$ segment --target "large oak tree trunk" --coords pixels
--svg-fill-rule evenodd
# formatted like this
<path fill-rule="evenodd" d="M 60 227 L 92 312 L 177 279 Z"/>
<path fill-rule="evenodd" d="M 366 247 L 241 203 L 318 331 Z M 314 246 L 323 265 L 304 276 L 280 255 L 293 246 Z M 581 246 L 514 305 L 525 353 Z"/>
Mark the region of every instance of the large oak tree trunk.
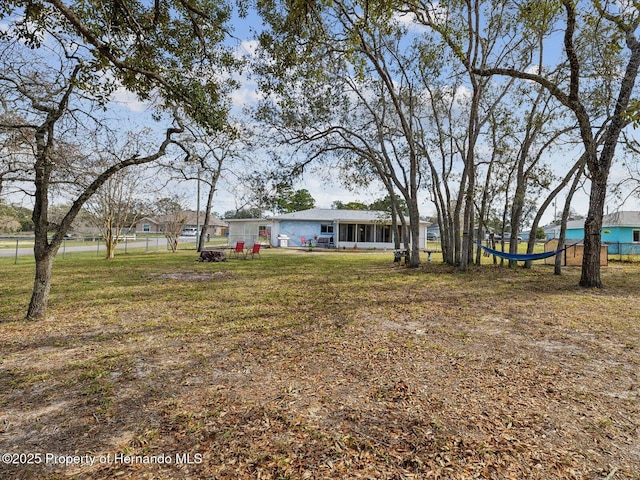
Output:
<path fill-rule="evenodd" d="M 49 242 L 48 234 L 49 228 L 48 210 L 49 206 L 49 188 L 53 164 L 49 160 L 48 156 L 52 143 L 55 122 L 62 113 L 62 106 L 58 111 L 51 113 L 41 127 L 36 132 L 37 155 L 35 165 L 35 176 L 34 183 L 35 187 L 34 206 L 32 217 L 34 224 L 34 255 L 36 266 L 32 295 L 28 309 L 26 319 L 37 319 L 45 316 L 49 293 L 51 285 L 52 264 L 60 242 L 60 236 L 54 236 L 53 243 Z M 65 102 L 60 103 L 64 106 Z"/>
<path fill-rule="evenodd" d="M 36 193 L 32 217 L 34 222 L 34 255 L 36 266 L 32 295 L 26 316 L 28 320 L 41 318 L 45 316 L 51 283 L 53 261 L 59 245 L 59 240 L 57 244 L 49 242 L 48 233 L 48 191 L 47 187 L 50 176 L 50 165 L 46 162 L 37 162 L 36 167 Z M 57 241 L 56 236 L 53 241 Z"/>
<path fill-rule="evenodd" d="M 600 260 L 602 220 L 606 195 L 607 175 L 602 174 L 597 176 L 593 175 L 591 186 L 589 208 L 584 228 L 584 250 L 580 286 L 601 288 L 602 284 L 600 272 Z"/>

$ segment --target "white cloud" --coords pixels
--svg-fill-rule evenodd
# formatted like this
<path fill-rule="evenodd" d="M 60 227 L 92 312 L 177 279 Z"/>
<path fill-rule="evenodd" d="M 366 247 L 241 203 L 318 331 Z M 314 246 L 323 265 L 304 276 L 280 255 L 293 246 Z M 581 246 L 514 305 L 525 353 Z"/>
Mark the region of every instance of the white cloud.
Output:
<path fill-rule="evenodd" d="M 233 107 L 233 110 L 240 110 L 247 106 L 253 105 L 263 98 L 256 89 L 255 87 L 245 83 L 245 86 L 239 89 L 234 91 L 231 95 L 231 99 Z"/>
<path fill-rule="evenodd" d="M 119 87 L 112 95 L 112 100 L 117 103 L 124 107 L 133 112 L 140 113 L 144 112 L 148 109 L 149 105 L 148 103 L 139 100 L 136 94 L 129 91 L 122 87 Z"/>
<path fill-rule="evenodd" d="M 236 50 L 236 55 L 240 58 L 255 58 L 259 46 L 259 42 L 256 40 L 246 40 L 242 41 Z"/>
<path fill-rule="evenodd" d="M 395 14 L 394 18 L 398 24 L 406 27 L 410 32 L 417 33 L 421 33 L 432 30 L 431 28 L 426 26 L 425 23 L 435 24 L 439 24 L 443 25 L 447 23 L 448 19 L 448 10 L 437 2 L 427 2 L 427 6 L 423 11 L 419 11 L 417 16 L 414 12 L 409 12 L 402 14 Z"/>
<path fill-rule="evenodd" d="M 424 26 L 423 24 L 419 23 L 414 13 L 408 12 L 410 13 L 399 14 L 395 14 L 394 17 L 395 21 L 401 26 L 405 27 L 409 32 L 417 33 L 417 34 L 425 32 L 429 30 L 428 27 Z"/>

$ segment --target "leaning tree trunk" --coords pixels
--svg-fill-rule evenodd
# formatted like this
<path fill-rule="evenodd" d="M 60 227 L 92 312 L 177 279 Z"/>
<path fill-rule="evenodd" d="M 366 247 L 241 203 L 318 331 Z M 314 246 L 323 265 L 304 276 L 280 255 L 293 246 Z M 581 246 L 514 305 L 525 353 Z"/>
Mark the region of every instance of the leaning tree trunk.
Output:
<path fill-rule="evenodd" d="M 401 238 L 397 235 L 398 229 L 398 218 L 404 214 L 399 206 L 397 198 L 394 191 L 390 186 L 390 184 L 387 184 L 389 194 L 391 210 L 391 224 L 392 238 L 394 242 L 394 248 L 396 252 L 401 251 Z"/>
<path fill-rule="evenodd" d="M 39 253 L 35 248 L 35 253 L 36 269 L 35 273 L 33 290 L 27 314 L 26 319 L 30 320 L 39 318 L 43 318 L 46 314 L 47 303 L 51 285 L 52 268 L 54 256 L 51 252 L 47 251 Z"/>
<path fill-rule="evenodd" d="M 216 191 L 218 181 L 220 177 L 222 169 L 222 163 L 220 160 L 217 167 L 214 171 L 211 180 L 209 184 L 210 188 L 207 198 L 207 203 L 206 207 L 205 212 L 204 224 L 201 231 L 202 233 L 198 232 L 198 242 L 197 251 L 199 252 L 204 249 L 204 235 L 207 231 L 210 223 L 211 217 L 211 212 L 213 203 L 213 199 Z"/>
<path fill-rule="evenodd" d="M 462 240 L 462 248 L 459 267 L 461 271 L 467 271 L 473 259 L 473 248 L 474 234 L 473 230 L 474 222 L 474 199 L 476 184 L 476 175 L 475 152 L 476 145 L 479 134 L 479 105 L 482 92 L 482 87 L 476 80 L 472 74 L 469 75 L 473 86 L 473 95 L 471 104 L 469 124 L 469 137 L 468 150 L 465 157 L 465 169 L 467 178 L 466 193 L 464 209 Z M 461 185 L 461 192 L 464 187 Z"/>
<path fill-rule="evenodd" d="M 44 124 L 36 133 L 36 143 L 38 147 L 38 155 L 35 165 L 35 184 L 34 206 L 32 214 L 32 219 L 34 223 L 34 255 L 36 266 L 32 295 L 26 316 L 27 320 L 42 318 L 46 315 L 48 297 L 51 285 L 52 268 L 53 260 L 57 251 L 57 245 L 49 242 L 48 233 L 49 226 L 48 213 L 49 204 L 48 191 L 52 169 L 52 165 L 47 158 L 48 151 L 50 144 L 46 141 L 47 136 L 52 139 L 53 126 L 54 122 Z M 54 241 L 58 239 L 54 236 Z"/>
<path fill-rule="evenodd" d="M 584 228 L 584 248 L 581 279 L 579 285 L 583 287 L 598 288 L 602 287 L 600 263 L 601 237 L 602 221 L 606 196 L 607 174 L 592 175 L 589 208 Z"/>
<path fill-rule="evenodd" d="M 567 216 L 563 215 L 561 223 L 561 228 L 560 233 L 556 247 L 556 250 L 560 250 L 565 247 L 566 239 L 566 226 L 568 214 L 567 210 Z M 554 265 L 554 275 L 562 275 L 562 260 L 566 252 L 562 251 L 555 256 Z"/>
<path fill-rule="evenodd" d="M 514 196 L 511 210 L 510 227 L 510 232 L 509 253 L 513 254 L 517 254 L 518 250 L 518 233 L 524 207 L 526 192 L 526 181 L 524 177 L 523 168 L 522 164 L 520 164 L 518 170 L 517 184 Z M 517 260 L 509 260 L 508 266 L 511 268 L 517 268 Z"/>
<path fill-rule="evenodd" d="M 591 186 L 589 208 L 585 223 L 584 250 L 580 286 L 591 288 L 602 288 L 600 261 L 601 234 L 608 179 L 618 140 L 621 131 L 629 123 L 625 113 L 630 103 L 640 64 L 640 43 L 633 35 L 627 35 L 627 44 L 631 50 L 631 55 L 622 82 L 618 99 L 611 123 L 608 129 L 600 157 L 596 159 L 595 146 L 593 152 L 590 152 L 589 145 L 586 146 L 592 160 L 588 164 L 591 177 Z"/>
<path fill-rule="evenodd" d="M 480 208 L 478 214 L 478 242 L 482 243 L 484 236 L 484 228 L 486 224 L 486 219 L 489 200 L 488 200 L 489 190 L 495 157 L 493 154 L 491 160 L 488 165 L 483 190 Z M 477 265 L 481 265 L 482 248 L 476 248 L 475 262 Z"/>
<path fill-rule="evenodd" d="M 62 241 L 63 234 L 57 231 L 50 242 L 48 236 L 48 191 L 43 186 L 48 184 L 49 171 L 48 166 L 39 164 L 36 174 L 36 191 L 34 208 L 32 216 L 34 223 L 34 257 L 36 265 L 32 295 L 26 316 L 27 320 L 43 318 L 46 314 L 48 300 L 51 284 L 53 261 Z"/>
<path fill-rule="evenodd" d="M 38 164 L 36 174 L 36 191 L 34 208 L 32 216 L 34 223 L 34 257 L 36 265 L 32 294 L 26 317 L 27 320 L 45 318 L 51 283 L 53 261 L 61 242 L 61 234 L 57 233 L 50 243 L 48 236 L 48 190 L 42 186 L 47 184 L 50 172 L 47 165 Z"/>
<path fill-rule="evenodd" d="M 207 204 L 205 210 L 205 214 L 204 223 L 201 228 L 201 230 L 198 234 L 198 240 L 197 251 L 200 252 L 204 249 L 205 245 L 205 235 L 208 230 L 211 218 L 211 211 L 213 202 L 213 198 L 215 193 L 215 187 L 211 187 L 208 194 L 207 199 Z M 197 215 L 201 214 L 197 211 Z"/>
<path fill-rule="evenodd" d="M 561 220 L 561 226 L 559 239 L 557 247 L 558 250 L 564 248 L 565 244 L 567 224 L 570 212 L 570 208 L 573 197 L 577 189 L 584 170 L 580 167 L 567 194 Z M 555 256 L 554 271 L 554 275 L 561 275 L 562 269 L 562 253 Z"/>
<path fill-rule="evenodd" d="M 393 235 L 392 236 L 394 243 L 394 247 L 395 251 L 400 251 L 401 249 L 401 237 L 397 234 L 398 230 L 398 225 L 396 209 L 393 209 L 392 218 L 392 231 Z"/>

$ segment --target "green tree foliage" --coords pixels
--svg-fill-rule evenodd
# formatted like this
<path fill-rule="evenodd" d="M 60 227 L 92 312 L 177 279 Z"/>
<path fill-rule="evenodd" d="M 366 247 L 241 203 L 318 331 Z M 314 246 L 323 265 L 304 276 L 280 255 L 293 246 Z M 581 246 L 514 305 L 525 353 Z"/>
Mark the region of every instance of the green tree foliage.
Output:
<path fill-rule="evenodd" d="M 4 40 L 18 38 L 34 49 L 42 47 L 46 33 L 64 41 L 70 53 L 83 64 L 77 80 L 78 87 L 106 101 L 111 93 L 121 85 L 144 100 L 160 93 L 163 100 L 159 106 L 166 107 L 177 105 L 199 123 L 217 129 L 225 122 L 227 110 L 225 94 L 228 88 L 234 86 L 233 82 L 221 80 L 221 74 L 235 66 L 236 61 L 230 52 L 220 47 L 228 32 L 226 25 L 231 14 L 229 4 L 220 0 L 160 0 L 153 2 L 138 0 L 115 0 L 106 4 L 100 0 L 45 0 L 38 2 L 19 0 L 7 0 L 0 11 L 0 19 L 10 26 L 3 30 L 1 36 Z"/>
<path fill-rule="evenodd" d="M 6 205 L 0 199 L 0 233 L 15 233 L 21 229 L 21 224 L 17 217 L 16 213 L 14 209 L 11 205 Z"/>
<path fill-rule="evenodd" d="M 383 198 L 375 201 L 368 205 L 368 210 L 390 212 L 392 212 L 392 203 L 389 194 Z M 398 201 L 398 205 L 403 215 L 407 216 L 409 213 L 408 207 L 404 199 L 400 198 Z"/>
<path fill-rule="evenodd" d="M 471 240 L 476 231 L 475 200 L 482 168 L 479 153 L 490 144 L 482 128 L 494 106 L 503 101 L 502 87 L 508 84 L 535 86 L 532 91 L 539 100 L 525 122 L 526 134 L 515 137 L 523 146 L 517 163 L 510 160 L 517 178 L 510 203 L 513 230 L 527 217 L 526 201 L 532 189 L 549 190 L 544 168 L 538 169 L 536 156 L 561 129 L 553 117 L 564 116 L 579 134 L 589 181 L 590 203 L 585 222 L 585 249 L 580 286 L 600 288 L 600 233 L 611 168 L 621 133 L 640 118 L 637 79 L 640 68 L 640 6 L 635 2 L 588 0 L 479 0 L 465 3 L 458 0 L 406 0 L 402 2 L 343 0 L 328 2 L 282 2 L 278 0 L 258 0 L 259 9 L 272 30 L 261 36 L 262 45 L 271 56 L 263 64 L 263 86 L 283 98 L 281 124 L 285 129 L 297 124 L 308 128 L 296 139 L 301 142 L 321 140 L 336 157 L 348 147 L 325 143 L 334 133 L 352 149 L 356 144 L 359 152 L 340 156 L 358 170 L 362 158 L 375 161 L 370 142 L 362 149 L 365 128 L 352 128 L 365 115 L 351 105 L 349 96 L 334 93 L 349 82 L 356 87 L 349 92 L 367 105 L 366 113 L 381 120 L 383 146 L 398 153 L 406 167 L 405 178 L 418 180 L 424 159 L 440 149 L 444 154 L 436 154 L 452 176 L 439 175 L 431 166 L 431 182 L 451 191 L 440 200 L 438 215 L 451 210 L 452 232 L 443 221 L 443 254 L 449 255 L 444 247 L 450 237 L 456 263 L 465 269 L 473 246 Z M 468 109 L 465 128 L 458 131 L 446 117 L 438 126 L 440 135 L 423 143 L 420 130 L 432 123 L 420 114 L 420 100 L 434 80 L 442 80 L 447 99 L 464 90 L 461 101 L 450 102 L 452 113 Z M 582 160 L 558 173 L 565 186 L 572 181 L 563 174 L 583 175 Z M 516 117 L 526 112 L 513 98 L 505 107 Z M 422 25 L 423 30 L 402 27 L 401 17 Z M 384 116 L 380 116 L 372 99 L 384 99 Z M 402 132 L 403 144 L 393 142 L 388 132 Z M 403 193 L 414 216 L 413 192 Z M 462 71 L 464 84 L 454 85 L 451 79 Z M 373 171 L 382 179 L 392 171 L 378 168 Z M 329 123 L 336 110 L 342 114 L 341 122 Z M 337 71 L 348 72 L 344 77 L 330 77 Z M 406 182 L 412 188 L 423 184 L 419 182 Z M 416 73 L 422 75 L 422 84 L 416 82 Z M 319 148 L 308 157 L 320 157 Z M 390 112 L 394 112 L 393 122 L 387 122 Z M 457 185 L 446 185 L 454 176 Z M 296 82 L 304 75 L 305 86 Z M 447 197 L 457 191 L 457 199 Z M 412 52 L 407 46 L 418 46 Z"/>
<path fill-rule="evenodd" d="M 289 190 L 281 191 L 276 199 L 276 203 L 278 210 L 282 213 L 290 213 L 310 209 L 315 207 L 315 200 L 307 189 L 301 189 L 293 191 Z"/>
<path fill-rule="evenodd" d="M 364 203 L 356 201 L 345 202 L 339 201 L 334 201 L 331 206 L 332 209 L 347 210 L 369 210 L 369 206 Z"/>
<path fill-rule="evenodd" d="M 27 208 L 17 205 L 4 203 L 0 199 L 0 232 L 7 233 L 12 233 L 20 231 L 33 231 L 33 221 L 31 218 L 31 210 Z"/>
<path fill-rule="evenodd" d="M 563 49 L 555 65 L 545 65 L 544 69 L 517 68 L 497 58 L 473 71 L 482 76 L 505 76 L 537 83 L 548 91 L 571 115 L 578 125 L 590 181 L 589 206 L 584 229 L 584 252 L 580 285 L 586 287 L 602 287 L 600 273 L 601 230 L 610 172 L 621 133 L 634 120 L 635 98 L 638 94 L 636 82 L 640 68 L 640 39 L 637 34 L 640 24 L 640 10 L 637 4 L 623 4 L 616 2 L 602 2 L 598 0 L 579 2 L 573 0 L 549 1 L 542 2 L 527 2 L 527 9 L 514 2 L 510 8 L 519 8 L 518 23 L 524 27 L 516 38 L 520 42 L 529 42 L 533 38 L 539 38 L 533 45 L 535 55 L 543 56 L 543 48 L 557 29 L 563 32 Z M 458 57 L 464 62 L 469 60 L 462 51 Z M 455 45 L 455 40 L 448 35 L 449 40 Z"/>
<path fill-rule="evenodd" d="M 579 213 L 575 209 L 571 208 L 568 213 L 567 220 L 568 221 L 584 220 L 585 216 Z M 554 225 L 560 225 L 562 222 L 563 212 L 560 210 L 556 210 L 555 215 L 553 222 Z"/>
<path fill-rule="evenodd" d="M 224 217 L 226 219 L 234 219 L 257 218 L 255 219 L 263 218 L 263 212 L 261 208 L 255 207 L 249 207 L 236 210 L 232 210 L 225 212 Z"/>

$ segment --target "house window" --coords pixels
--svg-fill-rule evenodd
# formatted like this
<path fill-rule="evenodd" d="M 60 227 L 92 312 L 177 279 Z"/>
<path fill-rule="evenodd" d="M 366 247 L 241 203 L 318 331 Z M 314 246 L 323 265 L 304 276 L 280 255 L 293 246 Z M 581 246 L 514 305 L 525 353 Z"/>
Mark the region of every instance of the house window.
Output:
<path fill-rule="evenodd" d="M 339 241 L 351 242 L 355 242 L 356 236 L 356 224 L 339 224 Z"/>
<path fill-rule="evenodd" d="M 633 236 L 633 242 L 636 243 L 640 243 L 640 230 L 633 230 L 632 234 Z"/>
<path fill-rule="evenodd" d="M 321 224 L 321 234 L 333 234 L 334 230 L 334 228 L 333 224 Z"/>
<path fill-rule="evenodd" d="M 365 243 L 374 242 L 374 238 L 375 229 L 373 224 L 358 224 L 358 242 Z"/>
<path fill-rule="evenodd" d="M 378 225 L 376 229 L 376 242 L 381 243 L 392 243 L 391 234 L 391 225 Z"/>
<path fill-rule="evenodd" d="M 372 224 L 339 224 L 339 241 L 362 243 L 371 243 L 376 241 L 376 225 Z M 390 236 L 390 229 L 389 234 Z"/>
<path fill-rule="evenodd" d="M 269 225 L 260 225 L 258 228 L 258 232 L 259 242 L 262 243 L 269 241 L 269 240 L 271 236 L 271 226 Z"/>
<path fill-rule="evenodd" d="M 143 224 L 143 232 L 147 232 L 147 233 L 151 232 L 151 228 L 150 224 Z"/>

